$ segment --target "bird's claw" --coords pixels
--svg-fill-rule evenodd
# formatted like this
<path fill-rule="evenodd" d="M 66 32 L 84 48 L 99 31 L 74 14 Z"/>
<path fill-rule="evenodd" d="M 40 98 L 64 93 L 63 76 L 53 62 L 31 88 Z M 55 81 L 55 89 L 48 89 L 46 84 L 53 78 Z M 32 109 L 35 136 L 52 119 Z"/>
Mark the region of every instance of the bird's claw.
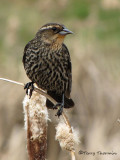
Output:
<path fill-rule="evenodd" d="M 26 89 L 26 93 L 28 96 L 28 90 L 30 90 L 29 94 L 29 98 L 31 98 L 33 90 L 34 90 L 34 87 L 33 82 L 29 82 L 25 84 L 24 89 Z"/>
<path fill-rule="evenodd" d="M 60 107 L 57 112 L 55 116 L 61 117 L 59 116 L 62 115 L 63 110 L 64 106 L 64 104 L 62 103 L 58 103 L 54 106 L 58 107 L 56 106 L 60 106 Z"/>
<path fill-rule="evenodd" d="M 61 103 L 58 103 L 53 106 L 53 110 L 58 108 L 58 106 L 61 106 Z"/>

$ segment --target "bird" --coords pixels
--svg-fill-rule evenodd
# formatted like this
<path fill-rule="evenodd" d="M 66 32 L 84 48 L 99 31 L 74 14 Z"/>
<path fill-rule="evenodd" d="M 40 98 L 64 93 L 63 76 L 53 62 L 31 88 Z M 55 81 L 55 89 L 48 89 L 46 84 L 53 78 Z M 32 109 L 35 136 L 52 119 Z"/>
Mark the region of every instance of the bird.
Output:
<path fill-rule="evenodd" d="M 30 97 L 32 94 L 33 89 L 34 91 L 34 83 L 40 88 L 46 91 L 48 95 L 49 95 L 58 102 L 55 106 L 50 100 L 46 99 L 46 107 L 49 109 L 58 109 L 56 116 L 58 116 L 58 118 L 61 114 L 62 116 L 63 108 L 71 108 L 75 105 L 73 100 L 72 100 L 70 96 L 72 85 L 72 67 L 71 60 L 68 48 L 67 47 L 64 43 L 64 40 L 67 34 L 72 34 L 73 32 L 67 29 L 63 24 L 55 23 L 47 23 L 40 28 L 33 39 L 27 43 L 27 44 L 24 49 L 23 58 L 23 62 L 24 68 L 28 77 L 31 81 L 31 82 L 26 83 L 24 89 L 26 89 L 26 93 L 28 94 L 28 89 L 30 89 Z"/>

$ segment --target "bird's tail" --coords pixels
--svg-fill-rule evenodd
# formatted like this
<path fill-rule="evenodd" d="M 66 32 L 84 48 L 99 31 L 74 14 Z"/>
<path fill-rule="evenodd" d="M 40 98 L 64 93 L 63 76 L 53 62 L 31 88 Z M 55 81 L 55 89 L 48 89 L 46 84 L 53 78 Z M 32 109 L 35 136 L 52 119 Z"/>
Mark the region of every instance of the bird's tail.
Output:
<path fill-rule="evenodd" d="M 64 108 L 70 108 L 74 107 L 74 103 L 72 99 L 70 99 L 65 96 L 64 99 Z M 54 92 L 47 91 L 49 92 L 47 92 L 48 94 L 49 95 L 59 103 L 60 102 L 62 102 L 62 95 L 57 94 Z M 46 107 L 50 109 L 52 109 L 54 105 L 51 101 L 47 99 L 46 102 Z"/>

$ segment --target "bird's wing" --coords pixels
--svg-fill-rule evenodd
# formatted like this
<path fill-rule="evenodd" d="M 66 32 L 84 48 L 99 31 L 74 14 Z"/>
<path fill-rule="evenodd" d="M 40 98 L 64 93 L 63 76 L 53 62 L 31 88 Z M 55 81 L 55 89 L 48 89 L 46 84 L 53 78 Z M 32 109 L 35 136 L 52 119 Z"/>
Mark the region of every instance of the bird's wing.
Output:
<path fill-rule="evenodd" d="M 72 85 L 72 67 L 70 55 L 68 50 L 65 44 L 63 44 L 64 55 L 65 53 L 66 55 L 67 63 L 68 63 L 67 67 L 68 81 L 68 85 L 65 95 L 67 98 L 70 98 L 70 96 Z"/>
<path fill-rule="evenodd" d="M 25 66 L 26 53 L 30 45 L 30 42 L 27 42 L 29 43 L 25 46 L 23 54 L 23 58 L 22 61 Z"/>

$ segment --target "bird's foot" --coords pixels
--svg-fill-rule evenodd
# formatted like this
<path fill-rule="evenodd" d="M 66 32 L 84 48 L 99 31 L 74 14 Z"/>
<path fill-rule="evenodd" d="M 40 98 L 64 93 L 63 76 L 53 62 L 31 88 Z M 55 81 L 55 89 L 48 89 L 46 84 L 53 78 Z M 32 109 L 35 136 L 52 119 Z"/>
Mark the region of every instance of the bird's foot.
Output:
<path fill-rule="evenodd" d="M 53 110 L 56 109 L 58 109 L 58 106 L 61 106 L 61 103 L 58 103 L 53 106 Z"/>
<path fill-rule="evenodd" d="M 33 90 L 34 90 L 34 84 L 33 86 L 34 82 L 29 82 L 25 84 L 24 89 L 26 89 L 26 93 L 28 96 L 28 90 L 30 90 L 29 94 L 29 98 L 31 98 Z"/>
<path fill-rule="evenodd" d="M 60 106 L 55 116 L 61 117 L 59 116 L 62 115 L 63 110 L 64 106 L 64 103 L 57 103 L 54 107 L 54 109 L 57 109 L 58 106 Z"/>

